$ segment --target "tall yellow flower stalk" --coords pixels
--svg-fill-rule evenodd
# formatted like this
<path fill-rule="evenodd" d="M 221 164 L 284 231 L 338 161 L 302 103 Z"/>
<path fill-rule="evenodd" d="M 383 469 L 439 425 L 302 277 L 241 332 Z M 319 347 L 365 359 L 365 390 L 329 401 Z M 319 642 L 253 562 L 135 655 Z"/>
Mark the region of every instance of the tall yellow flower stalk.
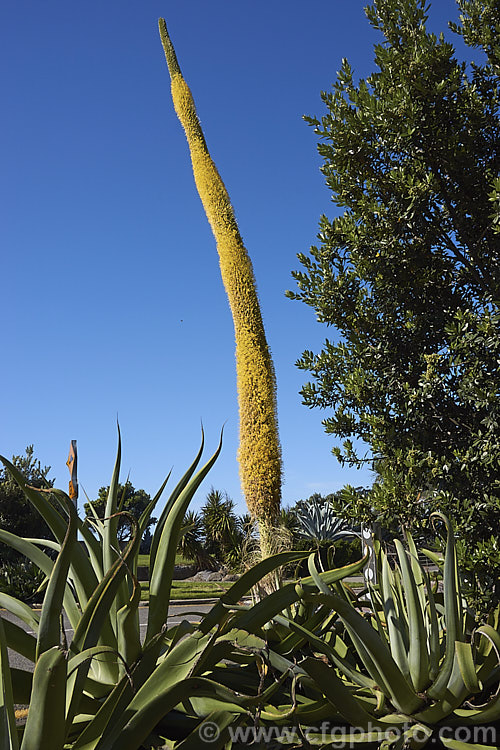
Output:
<path fill-rule="evenodd" d="M 277 517 L 280 507 L 282 464 L 277 422 L 275 371 L 266 339 L 251 261 L 242 240 L 228 193 L 209 152 L 197 114 L 192 94 L 182 75 L 164 19 L 159 19 L 159 29 L 171 79 L 171 91 L 175 110 L 184 129 L 190 150 L 195 183 L 216 240 L 222 278 L 231 308 L 235 332 L 237 380 L 240 420 L 239 452 L 240 474 L 243 492 L 250 512 L 259 521 L 263 554 L 267 554 L 272 546 L 269 532 Z"/>

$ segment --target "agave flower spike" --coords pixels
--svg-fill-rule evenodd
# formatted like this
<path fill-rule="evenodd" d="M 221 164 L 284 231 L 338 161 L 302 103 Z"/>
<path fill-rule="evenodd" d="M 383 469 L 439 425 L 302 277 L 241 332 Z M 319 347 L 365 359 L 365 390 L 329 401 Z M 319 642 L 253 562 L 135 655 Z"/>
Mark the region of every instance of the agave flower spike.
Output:
<path fill-rule="evenodd" d="M 240 474 L 243 492 L 250 512 L 259 522 L 263 555 L 268 548 L 269 531 L 276 519 L 280 510 L 282 464 L 277 422 L 275 372 L 264 329 L 251 260 L 243 243 L 227 190 L 210 155 L 191 92 L 182 74 L 164 19 L 159 19 L 159 28 L 171 79 L 171 91 L 175 110 L 184 129 L 190 150 L 195 183 L 217 243 L 221 273 L 233 317 L 236 345 L 236 361 L 240 422 L 239 452 Z"/>

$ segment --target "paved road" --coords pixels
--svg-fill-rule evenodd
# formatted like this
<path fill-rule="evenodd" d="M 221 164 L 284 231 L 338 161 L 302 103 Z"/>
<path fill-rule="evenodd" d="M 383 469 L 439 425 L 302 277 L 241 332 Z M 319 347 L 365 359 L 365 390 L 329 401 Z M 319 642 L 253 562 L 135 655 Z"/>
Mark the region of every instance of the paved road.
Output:
<path fill-rule="evenodd" d="M 190 603 L 174 604 L 170 606 L 168 616 L 168 625 L 172 626 L 179 623 L 184 619 L 194 622 L 200 619 L 200 614 L 208 612 L 214 604 L 208 603 L 200 603 L 195 600 Z M 28 670 L 33 670 L 33 663 L 13 651 L 9 650 L 9 662 L 12 667 Z M 148 607 L 141 607 L 139 610 L 139 617 L 141 633 L 144 636 L 147 624 L 148 612 Z M 3 609 L 0 613 L 3 619 L 7 619 L 23 627 L 29 633 L 33 634 L 33 631 L 17 618 Z M 73 631 L 66 617 L 65 618 L 64 625 L 68 641 L 70 641 Z"/>

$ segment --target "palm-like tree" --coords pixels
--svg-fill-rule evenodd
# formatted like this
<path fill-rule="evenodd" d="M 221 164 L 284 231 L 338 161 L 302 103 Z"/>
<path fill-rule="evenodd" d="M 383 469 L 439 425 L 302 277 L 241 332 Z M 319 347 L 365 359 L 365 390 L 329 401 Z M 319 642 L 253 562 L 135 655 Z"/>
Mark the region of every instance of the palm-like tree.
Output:
<path fill-rule="evenodd" d="M 237 529 L 237 518 L 234 509 L 235 505 L 232 499 L 228 497 L 226 493 L 217 490 L 212 487 L 201 510 L 201 514 L 203 523 L 206 544 L 208 549 L 219 549 L 228 546 Z"/>
<path fill-rule="evenodd" d="M 203 538 L 204 534 L 204 526 L 202 518 L 199 514 L 189 509 L 185 515 L 178 546 L 178 552 L 182 555 L 185 560 L 192 560 L 198 569 L 216 569 L 216 563 L 205 547 Z"/>

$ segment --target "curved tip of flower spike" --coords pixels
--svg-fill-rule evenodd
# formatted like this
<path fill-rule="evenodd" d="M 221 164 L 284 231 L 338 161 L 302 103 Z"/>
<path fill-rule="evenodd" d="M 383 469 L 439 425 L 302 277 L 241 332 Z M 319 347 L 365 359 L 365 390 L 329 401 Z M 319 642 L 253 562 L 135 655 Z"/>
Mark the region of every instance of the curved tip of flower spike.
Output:
<path fill-rule="evenodd" d="M 165 54 L 168 67 L 171 76 L 182 73 L 178 62 L 174 48 L 169 36 L 165 20 L 161 17 L 158 22 L 160 35 Z"/>

